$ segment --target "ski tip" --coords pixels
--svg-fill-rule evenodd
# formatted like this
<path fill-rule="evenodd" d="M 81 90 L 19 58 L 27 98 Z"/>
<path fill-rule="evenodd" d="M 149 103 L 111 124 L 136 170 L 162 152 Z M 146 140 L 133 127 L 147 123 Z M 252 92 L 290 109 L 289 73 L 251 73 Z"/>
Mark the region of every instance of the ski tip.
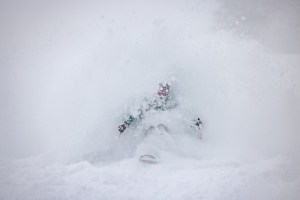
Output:
<path fill-rule="evenodd" d="M 139 161 L 140 161 L 144 163 L 150 164 L 154 164 L 158 163 L 158 161 L 155 156 L 149 155 L 142 155 L 141 157 L 140 155 Z"/>

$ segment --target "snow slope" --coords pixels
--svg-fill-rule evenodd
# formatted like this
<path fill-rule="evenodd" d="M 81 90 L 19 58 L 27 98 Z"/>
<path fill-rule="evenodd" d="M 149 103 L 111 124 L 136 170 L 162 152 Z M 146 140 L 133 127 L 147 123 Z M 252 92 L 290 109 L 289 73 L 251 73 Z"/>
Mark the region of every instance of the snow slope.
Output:
<path fill-rule="evenodd" d="M 173 158 L 158 164 L 150 165 L 144 164 L 137 161 L 133 158 L 107 164 L 102 164 L 94 165 L 84 161 L 72 164 L 63 164 L 54 162 L 53 158 L 46 157 L 42 158 L 34 158 L 16 161 L 11 161 L 5 164 L 1 163 L 1 172 L 6 171 L 6 179 L 1 179 L 1 194 L 4 199 L 285 199 L 298 199 L 294 195 L 298 193 L 300 179 L 295 177 L 290 164 L 285 159 L 281 157 L 270 159 L 257 160 L 252 162 L 246 162 L 239 160 L 219 158 L 200 160 L 188 158 Z"/>
<path fill-rule="evenodd" d="M 68 2 L 29 1 L 25 2 L 1 1 L 0 6 L 0 66 L 0 199 L 215 199 L 298 199 L 300 184 L 299 134 L 300 92 L 299 5 L 298 1 L 221 1 L 182 1 L 86 1 Z M 143 97 L 154 95 L 158 82 L 172 78 L 178 105 L 176 110 L 155 115 L 145 121 L 158 124 L 164 122 L 173 133 L 160 139 L 146 140 L 141 136 L 142 129 L 129 130 L 120 139 L 116 128 L 131 105 L 138 104 Z M 204 123 L 203 140 L 198 139 L 186 131 L 180 120 L 200 116 Z M 146 165 L 138 161 L 138 157 L 147 148 L 158 152 L 160 159 L 158 164 Z"/>

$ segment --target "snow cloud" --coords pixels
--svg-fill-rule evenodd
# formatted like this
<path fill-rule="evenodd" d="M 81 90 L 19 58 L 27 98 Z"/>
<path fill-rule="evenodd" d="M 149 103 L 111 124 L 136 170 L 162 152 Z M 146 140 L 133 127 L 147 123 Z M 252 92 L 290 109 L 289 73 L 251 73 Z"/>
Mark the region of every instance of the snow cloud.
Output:
<path fill-rule="evenodd" d="M 300 160 L 298 155 L 300 107 L 300 71 L 298 66 L 300 62 L 300 20 L 300 3 L 295 0 L 240 1 L 236 0 L 224 1 L 189 0 L 185 1 L 38 1 L 22 2 L 5 0 L 0 2 L 0 135 L 0 156 L 6 159 L 23 158 L 30 163 L 30 156 L 43 155 L 53 151 L 64 162 L 82 162 L 78 168 L 93 170 L 91 165 L 86 163 L 86 155 L 93 160 L 114 147 L 115 151 L 110 156 L 125 166 L 124 172 L 132 176 L 130 169 L 135 167 L 127 153 L 135 149 L 138 141 L 130 137 L 121 142 L 115 139 L 118 134 L 117 127 L 128 107 L 135 99 L 154 94 L 159 82 L 173 79 L 179 108 L 192 117 L 200 116 L 205 125 L 203 143 L 199 145 L 190 139 L 184 137 L 177 141 L 181 149 L 172 153 L 193 157 L 200 162 L 200 167 L 221 165 L 220 173 L 227 173 L 226 167 L 237 164 L 218 159 L 242 159 L 238 165 L 242 166 L 239 172 L 244 173 L 249 168 L 258 170 L 266 169 L 262 174 L 279 172 L 270 166 L 281 166 L 277 156 L 281 156 L 291 164 L 287 167 L 290 174 L 284 174 L 274 178 L 280 183 L 290 179 L 291 175 L 299 169 Z M 256 182 L 251 182 L 249 191 L 241 190 L 233 199 L 240 199 L 246 196 L 250 199 L 265 199 L 272 196 L 255 196 Z M 295 199 L 294 189 L 287 190 L 287 185 L 282 185 L 284 193 L 280 197 Z M 246 160 L 256 160 L 263 159 L 264 163 L 245 165 Z M 259 186 L 273 181 L 259 176 Z M 24 181 L 13 176 L 12 185 Z M 66 179 L 74 184 L 81 178 L 74 180 L 69 175 Z M 276 186 L 272 185 L 261 190 L 269 192 Z M 118 194 L 110 196 L 104 192 L 106 198 L 119 198 Z M 211 194 L 205 199 L 221 199 Z M 194 170 L 186 167 L 183 175 Z M 177 190 L 175 185 L 170 190 L 168 194 Z M 72 165 L 66 169 L 72 171 L 76 167 Z M 10 190 L 6 188 L 3 193 L 8 195 Z M 235 185 L 229 180 L 223 184 Z M 169 167 L 161 168 L 164 174 Z M 139 199 L 139 195 L 127 198 Z M 243 182 L 238 175 L 236 180 Z M 172 123 L 176 130 L 178 124 Z M 128 151 L 128 145 L 134 148 Z M 102 176 L 95 172 L 96 177 Z M 67 196 L 57 196 L 63 199 Z M 209 159 L 216 159 L 216 163 Z M 167 181 L 173 181 L 165 177 Z"/>

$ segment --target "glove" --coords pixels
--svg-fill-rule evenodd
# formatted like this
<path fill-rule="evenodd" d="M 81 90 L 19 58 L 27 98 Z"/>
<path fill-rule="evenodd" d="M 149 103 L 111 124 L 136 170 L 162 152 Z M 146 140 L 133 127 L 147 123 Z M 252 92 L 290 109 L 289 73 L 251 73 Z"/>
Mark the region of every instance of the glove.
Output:
<path fill-rule="evenodd" d="M 199 117 L 196 121 L 195 125 L 201 129 L 203 126 L 202 122 Z"/>
<path fill-rule="evenodd" d="M 126 128 L 126 125 L 124 124 L 122 124 L 118 126 L 118 129 L 121 135 L 125 130 Z"/>

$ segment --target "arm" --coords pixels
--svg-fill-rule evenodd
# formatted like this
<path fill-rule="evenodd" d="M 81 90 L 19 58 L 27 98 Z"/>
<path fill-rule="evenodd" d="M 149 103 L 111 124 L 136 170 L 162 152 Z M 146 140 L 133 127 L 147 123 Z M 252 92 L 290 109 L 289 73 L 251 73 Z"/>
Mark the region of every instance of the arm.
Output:
<path fill-rule="evenodd" d="M 128 119 L 123 122 L 123 124 L 120 124 L 118 127 L 118 129 L 120 133 L 120 136 L 125 130 L 125 129 L 129 127 L 135 120 L 135 119 L 131 114 Z"/>
<path fill-rule="evenodd" d="M 197 118 L 195 121 L 195 124 L 194 124 L 197 129 L 198 129 L 199 135 L 199 139 L 202 139 L 202 134 L 201 129 L 203 129 L 203 124 L 201 120 L 199 119 L 201 118 Z"/>

